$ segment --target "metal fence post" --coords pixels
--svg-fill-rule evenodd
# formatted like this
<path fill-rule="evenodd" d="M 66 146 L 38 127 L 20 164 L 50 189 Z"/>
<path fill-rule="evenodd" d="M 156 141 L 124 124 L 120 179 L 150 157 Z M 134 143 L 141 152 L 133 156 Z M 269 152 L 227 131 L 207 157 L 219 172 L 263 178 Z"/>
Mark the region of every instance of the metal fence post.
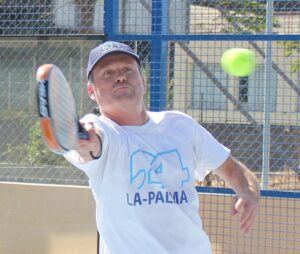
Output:
<path fill-rule="evenodd" d="M 151 48 L 150 71 L 150 111 L 160 111 L 166 109 L 167 87 L 167 76 L 168 54 L 168 42 L 159 39 L 155 39 L 151 41 Z M 168 33 L 168 13 L 167 15 L 164 13 L 168 12 L 168 1 L 158 0 L 152 0 L 152 25 L 151 27 L 152 35 L 160 35 Z"/>
<path fill-rule="evenodd" d="M 113 38 L 114 35 L 118 34 L 119 30 L 119 23 L 118 25 L 119 19 L 119 1 L 104 0 L 104 32 L 106 35 L 106 37 L 109 41 L 109 39 Z"/>
<path fill-rule="evenodd" d="M 272 76 L 271 71 L 272 73 L 272 41 L 268 39 L 266 46 L 265 68 L 264 91 L 264 101 L 263 124 L 263 140 L 262 175 L 262 188 L 267 190 L 269 181 L 270 155 L 270 150 L 271 132 L 270 117 L 271 111 L 270 113 L 271 107 L 271 93 L 270 89 L 271 89 Z M 273 5 L 273 0 L 268 0 L 266 5 L 267 9 L 266 16 L 266 34 L 271 36 L 272 32 L 273 22 L 272 23 Z"/>

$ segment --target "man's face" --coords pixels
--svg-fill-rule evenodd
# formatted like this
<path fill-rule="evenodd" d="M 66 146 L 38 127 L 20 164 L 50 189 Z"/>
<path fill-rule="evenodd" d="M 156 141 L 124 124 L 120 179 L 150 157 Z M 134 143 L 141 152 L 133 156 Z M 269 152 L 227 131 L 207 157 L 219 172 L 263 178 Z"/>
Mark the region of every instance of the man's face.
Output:
<path fill-rule="evenodd" d="M 116 53 L 111 55 L 106 56 L 95 65 L 92 72 L 94 86 L 89 85 L 88 90 L 91 98 L 97 101 L 102 111 L 117 109 L 118 107 L 135 106 L 141 107 L 143 104 L 143 96 L 146 90 L 146 87 L 144 77 L 141 75 L 138 63 L 134 58 L 124 53 Z"/>

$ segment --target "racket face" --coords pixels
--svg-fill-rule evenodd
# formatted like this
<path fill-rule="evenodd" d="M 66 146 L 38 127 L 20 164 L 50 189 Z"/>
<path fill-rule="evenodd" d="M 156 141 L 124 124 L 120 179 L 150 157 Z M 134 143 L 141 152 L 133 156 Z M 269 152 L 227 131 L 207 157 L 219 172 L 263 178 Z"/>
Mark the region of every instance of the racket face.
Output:
<path fill-rule="evenodd" d="M 78 136 L 78 118 L 76 110 L 75 101 L 70 87 L 62 72 L 54 65 L 47 64 L 40 67 L 37 73 L 37 79 L 39 83 L 38 94 L 38 106 L 41 126 L 44 138 L 48 146 L 52 151 L 60 154 L 73 149 Z"/>

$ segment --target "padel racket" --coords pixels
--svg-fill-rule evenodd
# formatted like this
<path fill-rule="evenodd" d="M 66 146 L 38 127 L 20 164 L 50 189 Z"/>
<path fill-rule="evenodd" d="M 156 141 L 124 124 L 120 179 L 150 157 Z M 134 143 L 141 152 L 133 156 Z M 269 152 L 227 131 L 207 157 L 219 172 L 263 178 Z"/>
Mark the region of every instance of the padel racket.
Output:
<path fill-rule="evenodd" d="M 74 149 L 77 139 L 89 139 L 88 133 L 84 131 L 80 124 L 76 109 L 75 101 L 70 87 L 65 77 L 58 67 L 52 64 L 43 64 L 37 71 L 36 77 L 38 84 L 37 95 L 38 101 L 38 110 L 40 118 L 40 125 L 45 142 L 50 150 L 58 154 L 63 154 L 68 151 Z"/>

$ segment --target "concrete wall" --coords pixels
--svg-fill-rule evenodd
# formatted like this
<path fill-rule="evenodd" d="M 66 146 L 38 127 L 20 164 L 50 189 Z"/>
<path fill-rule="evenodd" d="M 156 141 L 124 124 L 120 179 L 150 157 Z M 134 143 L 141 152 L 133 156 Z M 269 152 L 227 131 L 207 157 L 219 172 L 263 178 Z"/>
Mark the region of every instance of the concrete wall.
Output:
<path fill-rule="evenodd" d="M 96 253 L 96 239 L 95 206 L 91 192 L 89 188 L 41 185 L 11 184 L 0 184 L 0 254 L 55 254 L 59 253 L 70 254 L 85 253 L 83 254 Z"/>
<path fill-rule="evenodd" d="M 70 254 L 96 254 L 95 204 L 90 189 L 85 187 L 75 187 L 5 183 L 0 183 L 0 254 L 55 254 L 59 253 Z M 200 213 L 204 223 L 204 228 L 211 240 L 214 254 L 229 253 L 273 254 L 296 253 L 300 248 L 300 226 L 299 221 L 300 199 L 285 199 L 263 198 L 261 202 L 260 213 L 250 235 L 243 235 L 238 227 L 238 218 L 230 216 L 230 205 L 231 197 L 222 195 L 206 195 L 200 194 Z"/>

